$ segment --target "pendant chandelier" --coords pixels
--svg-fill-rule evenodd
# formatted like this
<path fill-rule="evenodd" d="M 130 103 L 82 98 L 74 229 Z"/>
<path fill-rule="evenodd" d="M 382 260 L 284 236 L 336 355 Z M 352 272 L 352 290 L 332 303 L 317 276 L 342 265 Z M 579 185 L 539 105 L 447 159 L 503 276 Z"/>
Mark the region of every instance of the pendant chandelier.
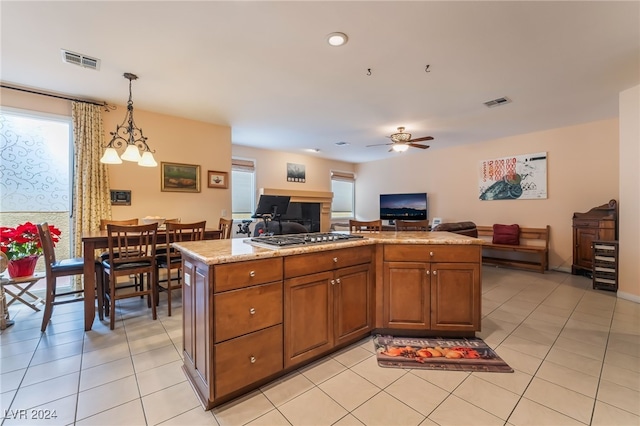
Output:
<path fill-rule="evenodd" d="M 104 154 L 100 160 L 101 163 L 110 164 L 121 164 L 122 160 L 136 162 L 141 166 L 146 167 L 156 167 L 157 163 L 152 154 L 156 151 L 151 151 L 146 142 L 147 138 L 144 136 L 141 128 L 136 127 L 133 117 L 133 106 L 131 86 L 131 82 L 138 78 L 135 74 L 125 73 L 124 77 L 129 80 L 129 97 L 127 105 L 127 113 L 122 124 L 118 125 L 115 132 L 110 132 L 112 139 L 106 147 Z M 118 153 L 117 149 L 127 146 L 121 157 Z"/>

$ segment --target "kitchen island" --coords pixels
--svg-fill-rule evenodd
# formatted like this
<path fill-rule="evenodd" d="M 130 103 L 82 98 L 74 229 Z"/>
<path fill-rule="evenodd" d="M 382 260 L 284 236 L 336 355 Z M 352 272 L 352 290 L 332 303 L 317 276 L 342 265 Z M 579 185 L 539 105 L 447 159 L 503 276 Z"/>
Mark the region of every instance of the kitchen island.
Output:
<path fill-rule="evenodd" d="M 250 245 L 249 238 L 175 243 L 183 256 L 183 334 L 184 370 L 205 408 L 210 409 L 314 360 L 377 331 L 408 335 L 470 337 L 480 330 L 481 306 L 481 254 L 482 240 L 447 232 L 389 232 L 360 233 L 364 237 L 272 249 Z"/>

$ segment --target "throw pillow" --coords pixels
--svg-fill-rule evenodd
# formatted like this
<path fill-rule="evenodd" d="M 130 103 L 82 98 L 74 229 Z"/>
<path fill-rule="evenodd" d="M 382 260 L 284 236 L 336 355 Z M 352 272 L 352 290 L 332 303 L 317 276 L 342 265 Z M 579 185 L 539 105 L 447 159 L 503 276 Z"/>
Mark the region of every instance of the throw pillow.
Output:
<path fill-rule="evenodd" d="M 511 225 L 495 224 L 493 226 L 493 236 L 492 243 L 496 244 L 515 245 L 519 245 L 519 234 L 520 230 L 519 225 L 515 224 Z"/>

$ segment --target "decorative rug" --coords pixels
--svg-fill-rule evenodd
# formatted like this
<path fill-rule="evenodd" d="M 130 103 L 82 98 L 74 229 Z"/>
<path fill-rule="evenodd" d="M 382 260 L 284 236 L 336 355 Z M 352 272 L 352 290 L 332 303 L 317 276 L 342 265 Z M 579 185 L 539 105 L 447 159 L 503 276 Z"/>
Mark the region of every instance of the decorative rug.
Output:
<path fill-rule="evenodd" d="M 479 372 L 513 372 L 514 370 L 505 362 L 480 338 L 473 338 L 403 337 L 376 335 L 373 340 L 379 366 L 384 367 Z"/>

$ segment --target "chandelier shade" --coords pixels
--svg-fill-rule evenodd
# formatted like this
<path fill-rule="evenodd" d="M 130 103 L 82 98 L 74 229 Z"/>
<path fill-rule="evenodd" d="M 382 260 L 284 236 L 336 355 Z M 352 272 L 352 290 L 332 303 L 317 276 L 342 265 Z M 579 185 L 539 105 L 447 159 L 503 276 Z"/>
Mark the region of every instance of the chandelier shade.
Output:
<path fill-rule="evenodd" d="M 133 106 L 131 85 L 132 81 L 138 78 L 135 74 L 125 73 L 124 77 L 129 80 L 129 98 L 127 104 L 127 113 L 123 122 L 117 126 L 115 131 L 110 133 L 112 139 L 106 147 L 100 162 L 106 164 L 120 164 L 124 161 L 137 162 L 139 166 L 148 167 L 154 167 L 158 165 L 153 156 L 154 151 L 151 151 L 147 143 L 147 137 L 144 136 L 142 129 L 136 126 L 133 117 Z M 117 149 L 127 146 L 121 157 L 118 153 Z"/>

